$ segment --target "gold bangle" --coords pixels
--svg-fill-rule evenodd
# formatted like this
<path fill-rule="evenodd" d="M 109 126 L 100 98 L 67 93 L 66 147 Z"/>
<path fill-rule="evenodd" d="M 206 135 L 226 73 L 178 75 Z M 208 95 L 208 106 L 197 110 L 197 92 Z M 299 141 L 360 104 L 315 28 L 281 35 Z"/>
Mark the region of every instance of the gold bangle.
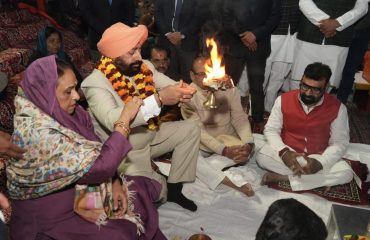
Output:
<path fill-rule="evenodd" d="M 122 124 L 117 124 L 116 127 L 119 127 L 123 129 L 127 136 L 130 134 L 130 130 L 127 128 Z"/>
<path fill-rule="evenodd" d="M 114 129 L 117 125 L 117 127 L 121 127 L 128 136 L 130 133 L 130 129 L 127 124 L 123 121 L 117 120 L 119 121 L 114 122 Z"/>

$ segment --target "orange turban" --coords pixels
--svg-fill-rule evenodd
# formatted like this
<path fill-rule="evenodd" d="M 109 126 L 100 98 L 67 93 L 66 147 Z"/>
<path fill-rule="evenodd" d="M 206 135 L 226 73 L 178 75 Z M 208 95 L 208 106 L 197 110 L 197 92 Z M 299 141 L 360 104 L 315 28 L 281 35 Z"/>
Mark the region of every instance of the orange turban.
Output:
<path fill-rule="evenodd" d="M 130 27 L 124 24 L 119 22 L 111 26 L 105 30 L 100 40 L 97 44 L 98 49 L 101 54 L 112 59 L 116 58 L 123 55 L 128 52 L 132 49 L 139 44 L 143 44 L 146 39 L 147 39 L 148 33 L 147 27 L 143 25 L 139 25 L 136 27 Z"/>

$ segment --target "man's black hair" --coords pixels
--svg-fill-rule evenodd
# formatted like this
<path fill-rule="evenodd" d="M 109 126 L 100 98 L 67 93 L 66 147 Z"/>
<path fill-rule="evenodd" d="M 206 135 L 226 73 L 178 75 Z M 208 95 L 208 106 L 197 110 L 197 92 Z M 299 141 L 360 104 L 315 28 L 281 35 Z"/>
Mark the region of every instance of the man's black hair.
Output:
<path fill-rule="evenodd" d="M 329 66 L 320 62 L 315 62 L 313 63 L 308 65 L 305 70 L 304 72 L 304 76 L 311 79 L 318 81 L 322 81 L 324 79 L 328 82 L 332 74 L 331 70 Z"/>
<path fill-rule="evenodd" d="M 274 202 L 269 208 L 263 221 L 260 226 L 256 235 L 256 240 L 325 240 L 327 236 L 327 230 L 322 219 L 306 206 L 295 199 L 289 198 L 291 199 L 281 199 Z"/>
<path fill-rule="evenodd" d="M 150 57 L 151 59 L 151 54 L 153 49 L 155 49 L 159 51 L 165 51 L 167 55 L 167 58 L 170 58 L 171 57 L 170 53 L 171 55 L 171 52 L 169 48 L 167 46 L 159 44 L 155 44 L 151 46 L 150 49 Z"/>

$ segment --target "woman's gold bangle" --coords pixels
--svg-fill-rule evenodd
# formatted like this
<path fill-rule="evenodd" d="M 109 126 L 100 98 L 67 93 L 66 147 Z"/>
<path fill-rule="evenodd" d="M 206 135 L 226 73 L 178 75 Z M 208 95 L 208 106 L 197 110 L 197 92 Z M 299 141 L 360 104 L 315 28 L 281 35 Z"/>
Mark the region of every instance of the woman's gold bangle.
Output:
<path fill-rule="evenodd" d="M 128 136 L 130 133 L 130 129 L 128 125 L 129 124 L 127 124 L 123 121 L 119 121 L 119 120 L 115 122 L 114 123 L 114 129 L 117 125 L 117 127 L 121 127 Z"/>

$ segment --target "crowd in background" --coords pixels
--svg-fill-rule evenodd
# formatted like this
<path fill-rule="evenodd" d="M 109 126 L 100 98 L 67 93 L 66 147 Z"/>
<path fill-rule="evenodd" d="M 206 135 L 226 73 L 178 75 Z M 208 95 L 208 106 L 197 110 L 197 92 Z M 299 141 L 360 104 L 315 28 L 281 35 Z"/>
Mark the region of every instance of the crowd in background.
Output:
<path fill-rule="evenodd" d="M 180 74 L 181 78 L 190 83 L 189 71 L 194 58 L 209 51 L 205 45 L 205 38 L 212 36 L 216 38 L 224 55 L 227 72 L 239 87 L 243 105 L 246 109 L 250 101 L 252 105 L 252 118 L 257 125 L 262 126 L 264 112 L 270 112 L 273 104 L 280 91 L 285 91 L 297 88 L 305 66 L 309 63 L 316 61 L 324 62 L 330 66 L 333 72 L 330 84 L 335 94 L 338 89 L 338 97 L 344 104 L 352 92 L 353 74 L 359 67 L 369 38 L 369 16 L 363 17 L 367 13 L 368 0 L 360 0 L 344 1 L 342 5 L 335 2 L 315 3 L 311 0 L 278 0 L 263 2 L 258 2 L 243 0 L 233 1 L 219 0 L 215 1 L 197 0 L 170 1 L 166 0 L 130 0 L 96 1 L 74 0 L 63 1 L 49 0 L 46 5 L 47 13 L 55 18 L 59 24 L 81 36 L 85 36 L 90 44 L 92 60 L 97 61 L 100 56 L 96 47 L 97 42 L 108 27 L 117 22 L 121 22 L 129 26 L 143 24 L 149 28 L 149 38 L 142 48 L 143 59 L 149 59 L 151 46 L 158 44 L 169 49 L 169 72 Z M 36 1 L 29 0 L 24 2 L 36 5 Z M 356 43 L 349 50 L 352 38 Z M 345 78 L 341 83 L 343 70 Z M 350 59 L 346 64 L 348 52 Z M 14 3 L 18 1 L 2 1 Z"/>
<path fill-rule="evenodd" d="M 159 45 L 168 49 L 169 66 L 168 72 L 179 76 L 187 82 L 191 82 L 189 72 L 195 56 L 207 54 L 209 50 L 205 45 L 205 38 L 214 37 L 218 43 L 226 65 L 226 70 L 240 90 L 242 104 L 247 112 L 251 103 L 251 115 L 257 132 L 262 132 L 264 117 L 269 113 L 276 98 L 282 92 L 297 88 L 304 69 L 309 63 L 319 61 L 329 65 L 333 73 L 330 82 L 330 89 L 334 94 L 338 89 L 338 97 L 344 104 L 352 92 L 353 76 L 361 64 L 361 60 L 366 50 L 369 37 L 369 14 L 365 16 L 368 6 L 368 0 L 346 1 L 341 4 L 326 1 L 315 3 L 311 0 L 281 0 L 255 2 L 246 0 L 228 1 L 223 0 L 211 1 L 202 0 L 198 1 L 188 0 L 179 1 L 157 0 L 142 0 L 96 1 L 49 1 L 50 14 L 55 16 L 64 27 L 70 28 L 79 34 L 86 33 L 90 45 L 93 61 L 98 60 L 100 56 L 96 48 L 96 44 L 106 28 L 116 22 L 122 22 L 130 26 L 142 24 L 149 28 L 149 36 L 141 51 L 144 59 L 150 59 L 150 50 L 153 45 Z M 356 47 L 349 48 L 353 37 Z M 343 70 L 346 78 L 341 83 Z M 350 60 L 346 62 L 348 51 Z M 352 55 L 358 56 L 355 60 Z"/>

